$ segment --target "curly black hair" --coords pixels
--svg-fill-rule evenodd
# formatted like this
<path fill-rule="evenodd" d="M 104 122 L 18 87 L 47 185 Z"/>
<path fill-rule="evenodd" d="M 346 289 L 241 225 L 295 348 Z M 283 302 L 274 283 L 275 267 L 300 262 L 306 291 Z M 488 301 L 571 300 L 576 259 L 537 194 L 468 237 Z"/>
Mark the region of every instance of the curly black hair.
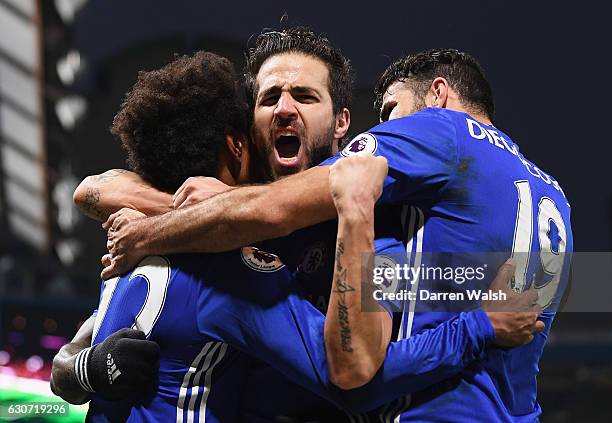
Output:
<path fill-rule="evenodd" d="M 338 48 L 334 47 L 328 39 L 322 35 L 315 34 L 310 28 L 302 26 L 296 26 L 279 31 L 273 30 L 266 30 L 258 35 L 255 42 L 255 46 L 248 50 L 246 59 L 245 78 L 246 85 L 252 105 L 256 97 L 258 89 L 256 81 L 257 74 L 265 61 L 270 57 L 281 53 L 292 52 L 302 53 L 319 59 L 326 65 L 329 71 L 328 87 L 332 101 L 334 114 L 339 113 L 344 108 L 350 108 L 352 101 L 352 89 L 354 78 L 354 73 L 350 62 Z"/>
<path fill-rule="evenodd" d="M 228 59 L 209 52 L 198 52 L 190 56 L 186 55 L 178 57 L 158 70 L 139 72 L 136 83 L 128 93 L 113 121 L 111 133 L 119 138 L 128 155 L 127 163 L 131 169 L 157 188 L 167 192 L 174 192 L 189 176 L 214 176 L 217 169 L 218 152 L 225 141 L 226 133 L 233 132 L 246 134 L 249 123 L 244 93 L 237 79 L 233 65 Z"/>
<path fill-rule="evenodd" d="M 492 90 L 483 69 L 477 60 L 469 54 L 453 49 L 432 49 L 406 56 L 392 63 L 385 71 L 379 80 L 375 89 L 375 97 L 374 108 L 376 113 L 380 113 L 384 93 L 395 81 L 403 81 L 409 83 L 416 94 L 424 94 L 429 88 L 432 81 L 437 77 L 444 77 L 458 94 L 461 100 L 469 107 L 487 115 L 492 120 L 494 116 L 494 106 Z"/>

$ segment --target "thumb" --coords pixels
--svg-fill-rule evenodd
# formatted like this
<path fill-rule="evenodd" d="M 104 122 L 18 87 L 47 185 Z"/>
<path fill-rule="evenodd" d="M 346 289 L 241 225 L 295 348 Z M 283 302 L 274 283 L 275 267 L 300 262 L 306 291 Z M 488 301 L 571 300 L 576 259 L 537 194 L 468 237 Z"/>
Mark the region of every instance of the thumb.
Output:
<path fill-rule="evenodd" d="M 102 224 L 102 228 L 105 230 L 109 230 L 112 226 L 115 220 L 120 213 L 120 210 L 110 215 L 109 216 L 106 221 Z"/>
<path fill-rule="evenodd" d="M 102 280 L 106 280 L 112 278 L 116 273 L 116 266 L 115 261 L 111 259 L 111 263 L 102 270 L 101 275 Z"/>

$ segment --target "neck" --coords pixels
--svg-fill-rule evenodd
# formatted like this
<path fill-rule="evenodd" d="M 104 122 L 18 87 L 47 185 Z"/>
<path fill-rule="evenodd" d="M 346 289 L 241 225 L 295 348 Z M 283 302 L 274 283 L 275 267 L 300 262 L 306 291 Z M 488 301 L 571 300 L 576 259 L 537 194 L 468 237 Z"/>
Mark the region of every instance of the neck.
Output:
<path fill-rule="evenodd" d="M 493 124 L 489 118 L 486 115 L 482 114 L 477 114 L 466 111 L 466 113 L 470 114 L 474 119 L 478 121 L 486 124 L 490 126 L 493 126 Z"/>
<path fill-rule="evenodd" d="M 230 186 L 234 186 L 238 184 L 238 182 L 232 173 L 227 166 L 220 166 L 218 170 L 216 175 L 216 179 L 217 179 L 225 184 Z"/>
<path fill-rule="evenodd" d="M 478 121 L 486 124 L 491 126 L 493 125 L 491 121 L 487 115 L 476 111 L 471 108 L 466 108 L 464 104 L 458 97 L 456 94 L 449 93 L 449 97 L 446 101 L 445 107 L 452 110 L 469 114 L 471 116 Z"/>
<path fill-rule="evenodd" d="M 469 114 L 472 117 L 476 120 L 480 122 L 484 123 L 488 125 L 493 126 L 493 125 L 490 119 L 485 114 L 474 112 L 473 110 L 469 110 L 462 106 L 463 105 L 453 107 L 453 106 L 446 105 L 448 109 L 452 110 Z"/>

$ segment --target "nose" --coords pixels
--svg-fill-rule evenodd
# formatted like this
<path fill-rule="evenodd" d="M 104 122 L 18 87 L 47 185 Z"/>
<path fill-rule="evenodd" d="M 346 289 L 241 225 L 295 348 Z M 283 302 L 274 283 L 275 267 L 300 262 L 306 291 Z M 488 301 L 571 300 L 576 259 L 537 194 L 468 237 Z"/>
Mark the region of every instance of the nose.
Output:
<path fill-rule="evenodd" d="M 275 117 L 282 119 L 295 119 L 298 115 L 295 101 L 291 94 L 287 92 L 283 92 L 280 96 L 278 101 L 277 106 L 274 112 Z"/>

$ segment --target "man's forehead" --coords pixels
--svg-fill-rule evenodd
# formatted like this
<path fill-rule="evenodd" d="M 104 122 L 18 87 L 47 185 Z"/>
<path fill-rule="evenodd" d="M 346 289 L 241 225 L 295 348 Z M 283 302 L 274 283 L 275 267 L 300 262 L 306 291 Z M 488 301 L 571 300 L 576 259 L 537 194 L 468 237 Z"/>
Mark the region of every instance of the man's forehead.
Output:
<path fill-rule="evenodd" d="M 270 57 L 263 63 L 257 75 L 257 81 L 260 91 L 274 87 L 281 87 L 287 84 L 291 86 L 310 87 L 314 88 L 327 87 L 329 71 L 325 63 L 315 57 L 299 53 L 282 53 Z"/>

